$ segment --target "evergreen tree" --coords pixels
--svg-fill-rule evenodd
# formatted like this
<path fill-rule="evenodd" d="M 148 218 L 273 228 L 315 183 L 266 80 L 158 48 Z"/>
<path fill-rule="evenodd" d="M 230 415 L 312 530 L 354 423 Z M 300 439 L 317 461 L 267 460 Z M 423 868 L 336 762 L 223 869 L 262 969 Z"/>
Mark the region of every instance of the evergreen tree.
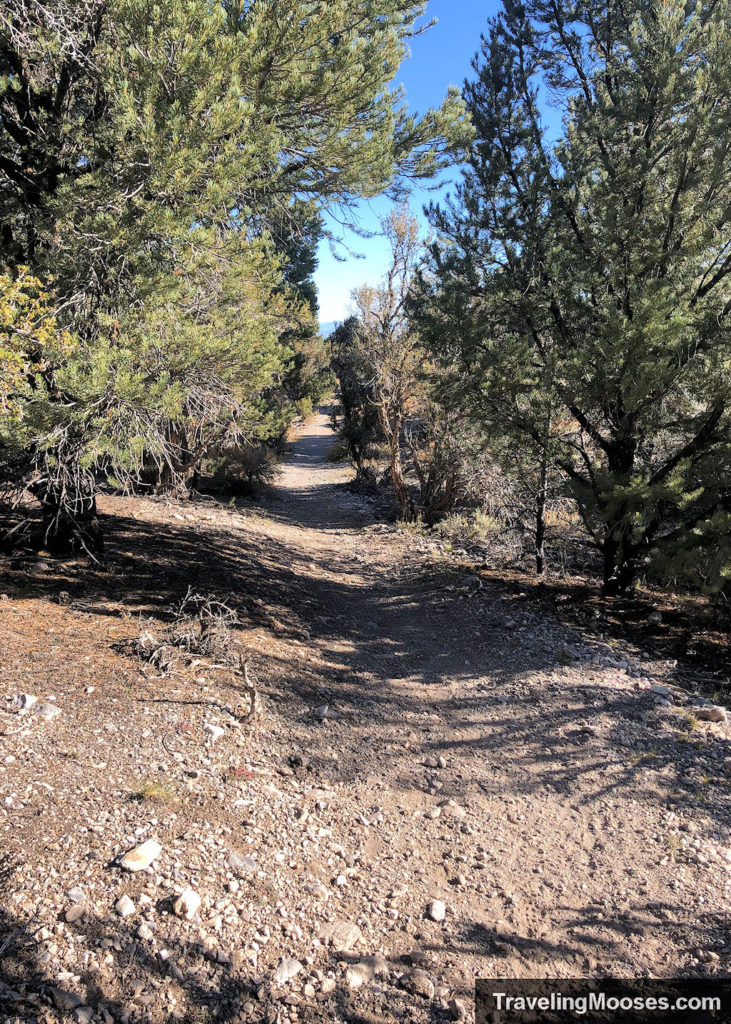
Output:
<path fill-rule="evenodd" d="M 266 392 L 282 379 L 290 353 L 285 337 L 313 320 L 311 305 L 291 276 L 296 264 L 278 243 L 277 229 L 301 203 L 313 210 L 396 187 L 399 178 L 431 174 L 464 135 L 462 102 L 455 95 L 419 120 L 407 115 L 402 96 L 388 89 L 424 4 L 379 0 L 241 2 L 109 0 L 23 0 L 0 13 L 0 177 L 1 259 L 14 279 L 21 264 L 44 286 L 53 273 L 59 326 L 73 337 L 73 355 L 32 378 L 32 402 L 17 393 L 22 428 L 4 431 L 5 452 L 23 453 L 46 514 L 44 531 L 48 544 L 93 546 L 95 474 L 103 466 L 118 479 L 131 479 L 152 458 L 172 480 L 184 479 L 204 450 L 225 438 L 259 435 L 267 430 Z"/>
<path fill-rule="evenodd" d="M 728 96 L 731 83 L 727 2 L 703 5 L 636 0 L 627 5 L 507 0 L 504 11 L 492 24 L 475 63 L 476 78 L 464 91 L 477 133 L 469 165 L 452 208 L 431 211 L 444 242 L 433 250 L 433 279 L 423 283 L 429 303 L 420 328 L 453 371 L 451 396 L 471 413 L 524 438 L 565 474 L 586 528 L 602 554 L 605 593 L 624 592 L 649 556 L 688 544 L 725 519 L 731 494 L 728 473 L 729 411 L 728 277 L 730 273 Z M 562 113 L 562 131 L 549 130 L 540 112 L 550 104 Z"/>

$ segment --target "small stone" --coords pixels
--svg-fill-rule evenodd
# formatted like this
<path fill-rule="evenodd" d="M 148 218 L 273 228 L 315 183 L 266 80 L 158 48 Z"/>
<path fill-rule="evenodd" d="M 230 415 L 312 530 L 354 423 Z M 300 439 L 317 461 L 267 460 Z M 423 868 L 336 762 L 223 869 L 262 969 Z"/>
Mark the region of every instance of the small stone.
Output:
<path fill-rule="evenodd" d="M 362 962 L 347 968 L 345 976 L 345 981 L 348 988 L 353 990 L 371 982 L 374 976 L 374 972 L 371 966 L 364 962 Z"/>
<path fill-rule="evenodd" d="M 137 931 L 137 936 L 141 939 L 146 941 L 150 941 L 154 938 L 154 933 L 149 925 L 143 922 L 139 927 Z"/>
<path fill-rule="evenodd" d="M 13 704 L 23 710 L 28 710 L 37 704 L 38 698 L 30 693 L 24 693 L 17 696 L 14 699 Z"/>
<path fill-rule="evenodd" d="M 446 757 L 440 755 L 437 759 L 437 764 L 440 769 L 446 769 L 447 765 Z"/>
<path fill-rule="evenodd" d="M 448 1010 L 450 1015 L 453 1020 L 462 1020 L 466 1018 L 467 1014 L 467 1007 L 463 999 L 453 998 L 448 1002 Z"/>
<path fill-rule="evenodd" d="M 54 704 L 50 703 L 35 704 L 33 713 L 35 716 L 44 720 L 49 721 L 61 714 L 61 709 Z"/>
<path fill-rule="evenodd" d="M 651 625 L 660 625 L 662 622 L 662 614 L 659 610 L 655 610 L 649 614 L 647 622 Z"/>
<path fill-rule="evenodd" d="M 415 994 L 427 999 L 433 999 L 435 992 L 435 987 L 433 982 L 427 973 L 420 969 L 414 969 L 407 972 L 400 980 L 401 986 L 413 994 Z"/>
<path fill-rule="evenodd" d="M 315 717 L 319 719 L 320 721 L 324 721 L 328 714 L 329 710 L 329 704 L 323 704 L 318 707 L 315 711 Z"/>
<path fill-rule="evenodd" d="M 134 914 L 136 909 L 134 903 L 128 895 L 125 894 L 120 897 L 115 905 L 115 909 L 118 915 L 123 918 L 126 918 Z"/>
<path fill-rule="evenodd" d="M 440 900 L 432 900 L 427 907 L 427 914 L 430 919 L 436 922 L 441 922 L 445 920 L 446 916 L 446 906 L 444 902 Z"/>
<path fill-rule="evenodd" d="M 240 877 L 256 873 L 259 869 L 259 864 L 252 857 L 241 854 L 235 851 L 230 851 L 228 855 L 228 862 L 231 869 L 234 873 Z"/>
<path fill-rule="evenodd" d="M 659 684 L 654 684 L 649 688 L 648 692 L 656 694 L 662 697 L 668 698 L 673 696 L 673 691 L 669 687 Z"/>
<path fill-rule="evenodd" d="M 274 973 L 273 979 L 276 984 L 283 984 L 289 981 L 297 975 L 303 969 L 302 965 L 299 961 L 292 958 L 282 958 Z"/>
<path fill-rule="evenodd" d="M 84 891 L 78 886 L 74 886 L 67 891 L 66 894 L 70 901 L 74 904 L 83 903 L 85 898 Z"/>
<path fill-rule="evenodd" d="M 50 986 L 49 991 L 56 1008 L 64 1012 L 72 1012 L 82 1005 L 83 1001 L 76 993 L 67 991 L 54 986 Z"/>
<path fill-rule="evenodd" d="M 726 720 L 726 711 L 723 707 L 717 706 L 710 706 L 706 707 L 693 707 L 692 712 L 697 719 L 712 722 L 722 722 Z"/>
<path fill-rule="evenodd" d="M 411 965 L 416 966 L 423 964 L 428 963 L 428 956 L 424 951 L 415 949 L 406 954 L 405 958 Z"/>
<path fill-rule="evenodd" d="M 94 1015 L 94 1011 L 92 1007 L 88 1006 L 79 1006 L 74 1012 L 74 1018 L 77 1024 L 90 1024 Z"/>
<path fill-rule="evenodd" d="M 149 867 L 158 856 L 162 850 L 162 845 L 151 839 L 146 841 L 139 846 L 127 852 L 119 861 L 121 867 L 131 872 L 135 872 L 143 870 Z"/>
<path fill-rule="evenodd" d="M 209 723 L 204 724 L 204 730 L 210 738 L 210 742 L 214 743 L 223 736 L 226 730 L 222 727 Z"/>
<path fill-rule="evenodd" d="M 325 978 L 321 983 L 320 990 L 323 995 L 327 995 L 333 992 L 336 987 L 336 983 L 335 979 L 329 978 Z"/>
<path fill-rule="evenodd" d="M 462 818 L 467 814 L 465 808 L 458 804 L 452 799 L 440 801 L 439 806 L 442 815 L 457 817 Z"/>
<path fill-rule="evenodd" d="M 75 904 L 75 905 L 67 909 L 64 916 L 67 923 L 73 923 L 80 920 L 85 915 L 87 907 L 83 904 Z"/>
<path fill-rule="evenodd" d="M 327 942 L 332 945 L 336 952 L 345 952 L 351 950 L 361 938 L 361 933 L 360 929 L 356 924 L 343 920 L 337 920 L 324 928 L 321 934 L 323 941 Z"/>
<path fill-rule="evenodd" d="M 192 920 L 195 916 L 201 904 L 201 896 L 191 888 L 186 888 L 177 899 L 174 904 L 174 911 L 177 916 L 184 917 L 188 920 Z"/>

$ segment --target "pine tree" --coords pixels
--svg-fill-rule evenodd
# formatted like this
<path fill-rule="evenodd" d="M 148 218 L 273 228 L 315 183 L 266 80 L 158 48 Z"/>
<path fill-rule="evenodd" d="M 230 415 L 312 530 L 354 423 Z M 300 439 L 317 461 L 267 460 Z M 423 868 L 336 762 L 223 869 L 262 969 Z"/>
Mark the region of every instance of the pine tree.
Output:
<path fill-rule="evenodd" d="M 604 589 L 608 595 L 626 590 L 647 558 L 689 543 L 701 524 L 727 512 L 731 494 L 727 469 L 729 414 L 728 278 L 730 273 L 728 100 L 731 66 L 728 44 L 728 4 L 694 5 L 638 0 L 626 5 L 507 0 L 503 13 L 491 24 L 465 95 L 477 131 L 470 164 L 452 208 L 432 211 L 445 243 L 434 251 L 429 322 L 423 329 L 453 368 L 453 396 L 475 415 L 502 425 L 545 453 L 566 476 L 586 528 L 602 554 Z M 564 117 L 557 142 L 540 113 L 549 101 Z"/>
<path fill-rule="evenodd" d="M 58 323 L 74 340 L 73 355 L 33 381 L 33 412 L 21 394 L 23 428 L 4 433 L 6 451 L 23 454 L 44 508 L 46 541 L 60 548 L 74 543 L 91 549 L 96 474 L 103 467 L 123 483 L 154 460 L 171 479 L 183 479 L 206 448 L 225 439 L 260 435 L 268 429 L 267 391 L 279 383 L 291 354 L 285 337 L 313 318 L 275 234 L 299 202 L 318 209 L 397 186 L 399 178 L 431 174 L 464 135 L 462 102 L 455 95 L 418 121 L 407 114 L 401 95 L 388 89 L 424 4 L 379 0 L 239 2 L 116 0 L 24 0 L 0 13 L 0 217 L 3 223 L 0 257 L 14 278 L 23 264 L 43 285 L 54 275 Z"/>

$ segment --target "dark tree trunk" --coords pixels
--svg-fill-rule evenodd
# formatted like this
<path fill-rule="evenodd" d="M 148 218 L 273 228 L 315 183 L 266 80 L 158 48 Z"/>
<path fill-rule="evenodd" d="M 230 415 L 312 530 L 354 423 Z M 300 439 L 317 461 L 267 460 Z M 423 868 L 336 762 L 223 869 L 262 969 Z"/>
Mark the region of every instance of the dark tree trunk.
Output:
<path fill-rule="evenodd" d="M 71 500 L 66 496 L 56 493 L 53 487 L 49 487 L 40 496 L 42 511 L 42 541 L 47 550 L 53 554 L 62 555 L 76 554 L 84 552 L 92 556 L 99 554 L 103 549 L 103 534 L 98 516 L 95 492 L 91 484 L 80 489 Z"/>
<path fill-rule="evenodd" d="M 625 539 L 613 532 L 608 534 L 602 546 L 603 556 L 603 584 L 602 591 L 605 596 L 615 596 L 627 593 L 634 583 L 637 567 L 637 550 Z"/>
<path fill-rule="evenodd" d="M 536 575 L 543 575 L 545 566 L 544 549 L 546 528 L 545 515 L 548 487 L 548 470 L 547 459 L 544 452 L 541 459 L 539 488 L 537 496 L 535 516 L 536 518 L 535 539 Z"/>

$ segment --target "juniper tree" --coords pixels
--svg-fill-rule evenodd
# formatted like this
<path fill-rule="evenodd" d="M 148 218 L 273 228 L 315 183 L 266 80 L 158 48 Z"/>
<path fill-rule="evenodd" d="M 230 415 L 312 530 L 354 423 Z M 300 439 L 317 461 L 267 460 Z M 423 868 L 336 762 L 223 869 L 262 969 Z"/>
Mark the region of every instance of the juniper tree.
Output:
<path fill-rule="evenodd" d="M 602 553 L 604 588 L 609 595 L 630 587 L 640 564 L 655 552 L 693 543 L 693 533 L 728 513 L 729 365 L 728 323 L 731 244 L 728 231 L 730 54 L 728 44 L 729 5 L 633 0 L 629 4 L 508 0 L 501 15 L 493 21 L 474 64 L 476 76 L 464 92 L 477 131 L 469 165 L 452 207 L 432 212 L 445 243 L 434 251 L 429 314 L 421 328 L 453 368 L 453 396 L 473 414 L 503 425 L 546 453 L 566 477 L 589 535 Z M 563 127 L 549 131 L 542 113 L 549 103 L 560 111 Z"/>
<path fill-rule="evenodd" d="M 143 0 L 21 0 L 0 13 L 0 177 L 1 259 L 13 276 L 22 264 L 43 284 L 54 273 L 58 322 L 74 339 L 73 355 L 33 384 L 33 415 L 22 409 L 23 430 L 6 431 L 3 444 L 24 452 L 43 494 L 47 538 L 62 547 L 72 537 L 88 547 L 82 518 L 93 517 L 94 476 L 101 465 L 117 476 L 133 475 L 150 456 L 179 478 L 206 447 L 229 433 L 239 436 L 266 430 L 265 392 L 280 380 L 290 354 L 283 336 L 312 320 L 312 309 L 287 282 L 286 257 L 269 230 L 301 202 L 322 207 L 380 193 L 407 177 L 431 174 L 463 135 L 461 100 L 452 94 L 441 109 L 417 119 L 407 114 L 402 96 L 389 88 L 424 5 L 390 0 L 315 2 L 223 2 L 180 0 L 155 5 Z"/>

